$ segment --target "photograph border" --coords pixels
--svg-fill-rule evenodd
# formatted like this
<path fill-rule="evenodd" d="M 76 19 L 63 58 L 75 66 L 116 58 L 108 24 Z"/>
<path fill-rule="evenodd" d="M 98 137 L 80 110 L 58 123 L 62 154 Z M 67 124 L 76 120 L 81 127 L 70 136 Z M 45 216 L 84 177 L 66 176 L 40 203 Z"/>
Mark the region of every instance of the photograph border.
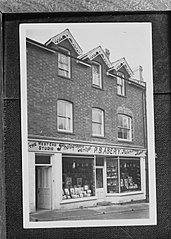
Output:
<path fill-rule="evenodd" d="M 30 222 L 29 218 L 28 199 L 28 187 L 25 185 L 28 185 L 28 176 L 27 172 L 28 168 L 28 159 L 25 152 L 28 152 L 28 147 L 27 143 L 28 139 L 27 134 L 27 80 L 26 82 L 27 76 L 26 67 L 27 69 L 26 60 L 26 29 L 29 25 L 33 26 L 52 24 L 50 23 L 20 23 L 20 36 L 19 34 L 20 41 L 20 72 L 21 76 L 20 80 L 21 84 L 21 118 L 22 140 L 22 166 L 23 200 L 23 221 L 24 228 L 39 228 L 74 227 L 87 227 L 122 226 L 133 226 L 152 225 L 156 225 L 157 221 L 156 188 L 156 181 L 155 158 L 155 154 L 154 131 L 154 113 L 153 90 L 153 82 L 148 83 L 148 87 L 147 113 L 147 121 L 151 124 L 147 123 L 148 143 L 148 158 L 153 159 L 148 161 L 149 169 L 149 190 L 150 194 L 149 198 L 150 204 L 150 219 L 141 219 L 139 223 L 137 219 L 121 220 L 120 222 L 115 220 L 107 220 L 90 221 L 92 220 L 87 221 L 83 220 L 79 221 L 74 221 L 36 222 Z M 152 35 L 150 44 L 152 49 Z M 151 62 L 152 60 L 152 54 L 151 56 Z M 59 24 L 57 23 L 51 23 L 54 24 Z M 148 22 L 150 26 L 151 24 Z M 152 28 L 151 31 L 152 34 Z"/>

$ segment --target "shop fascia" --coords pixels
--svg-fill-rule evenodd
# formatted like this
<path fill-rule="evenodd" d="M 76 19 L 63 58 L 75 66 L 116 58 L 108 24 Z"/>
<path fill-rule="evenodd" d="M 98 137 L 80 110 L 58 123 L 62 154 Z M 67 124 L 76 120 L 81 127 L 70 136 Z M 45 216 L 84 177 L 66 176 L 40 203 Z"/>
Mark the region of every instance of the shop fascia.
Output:
<path fill-rule="evenodd" d="M 28 143 L 28 151 L 31 152 L 42 152 L 55 153 L 76 154 L 96 155 L 100 155 L 109 156 L 109 155 L 113 156 L 144 157 L 146 156 L 146 149 L 125 147 L 113 146 L 108 146 L 93 144 L 88 144 L 65 142 L 55 141 L 35 140 L 29 140 Z"/>

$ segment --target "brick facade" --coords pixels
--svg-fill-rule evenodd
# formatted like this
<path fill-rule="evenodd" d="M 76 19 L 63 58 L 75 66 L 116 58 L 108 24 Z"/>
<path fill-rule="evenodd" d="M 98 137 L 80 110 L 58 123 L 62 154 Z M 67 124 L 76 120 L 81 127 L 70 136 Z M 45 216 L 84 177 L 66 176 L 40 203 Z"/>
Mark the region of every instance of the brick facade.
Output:
<path fill-rule="evenodd" d="M 27 42 L 27 79 L 28 118 L 28 134 L 37 136 L 52 137 L 58 139 L 67 139 L 92 142 L 96 142 L 114 144 L 119 144 L 133 146 L 140 146 L 145 147 L 145 121 L 144 114 L 145 110 L 144 91 L 143 87 L 141 87 L 126 81 L 126 95 L 125 97 L 117 95 L 117 83 L 116 78 L 106 75 L 107 67 L 100 55 L 93 60 L 100 63 L 102 67 L 102 89 L 97 88 L 92 86 L 92 78 L 91 67 L 78 63 L 76 59 L 77 54 L 67 39 L 59 45 L 69 50 L 74 58 L 71 58 L 71 79 L 64 78 L 59 76 L 57 70 L 57 52 L 52 52 L 37 45 Z M 62 133 L 57 131 L 57 99 L 61 99 L 69 101 L 73 103 L 73 133 Z M 120 142 L 117 138 L 117 115 L 118 111 L 129 112 L 133 118 L 133 138 L 132 142 Z M 96 137 L 92 136 L 92 107 L 96 107 L 104 110 L 104 137 Z M 52 43 L 48 46 L 58 51 L 58 47 Z M 127 74 L 124 67 L 122 67 L 124 72 Z M 93 62 L 89 61 L 90 65 Z"/>

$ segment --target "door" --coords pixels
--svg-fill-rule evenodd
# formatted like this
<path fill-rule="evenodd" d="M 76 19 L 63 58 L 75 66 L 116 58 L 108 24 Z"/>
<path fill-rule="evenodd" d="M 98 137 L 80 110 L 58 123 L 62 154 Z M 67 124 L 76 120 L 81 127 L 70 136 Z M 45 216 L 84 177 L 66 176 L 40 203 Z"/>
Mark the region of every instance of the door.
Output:
<path fill-rule="evenodd" d="M 97 168 L 96 166 L 96 195 L 98 198 L 99 199 L 104 199 L 105 195 L 104 184 L 104 169 L 103 167 L 99 167 Z"/>
<path fill-rule="evenodd" d="M 36 200 L 37 208 L 40 209 L 51 209 L 51 167 L 47 167 L 43 166 L 44 167 L 36 167 Z"/>

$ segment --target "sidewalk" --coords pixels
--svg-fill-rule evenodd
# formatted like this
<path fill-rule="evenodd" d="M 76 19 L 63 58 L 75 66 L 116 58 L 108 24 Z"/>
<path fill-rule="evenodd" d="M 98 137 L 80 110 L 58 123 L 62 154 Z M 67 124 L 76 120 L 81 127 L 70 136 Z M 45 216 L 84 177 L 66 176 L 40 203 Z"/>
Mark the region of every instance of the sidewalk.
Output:
<path fill-rule="evenodd" d="M 128 216 L 128 218 L 133 217 L 133 219 L 135 215 L 140 215 L 140 218 L 148 218 L 149 216 L 149 204 L 147 203 L 137 203 L 133 204 L 115 205 L 108 205 L 106 206 L 98 205 L 94 207 L 84 208 L 65 210 L 41 210 L 34 213 L 30 213 L 30 221 L 49 221 L 70 220 L 82 220 L 101 219 L 105 219 L 110 218 L 117 219 L 119 215 L 120 217 L 122 214 L 122 218 L 123 218 L 125 214 L 125 220 Z"/>

